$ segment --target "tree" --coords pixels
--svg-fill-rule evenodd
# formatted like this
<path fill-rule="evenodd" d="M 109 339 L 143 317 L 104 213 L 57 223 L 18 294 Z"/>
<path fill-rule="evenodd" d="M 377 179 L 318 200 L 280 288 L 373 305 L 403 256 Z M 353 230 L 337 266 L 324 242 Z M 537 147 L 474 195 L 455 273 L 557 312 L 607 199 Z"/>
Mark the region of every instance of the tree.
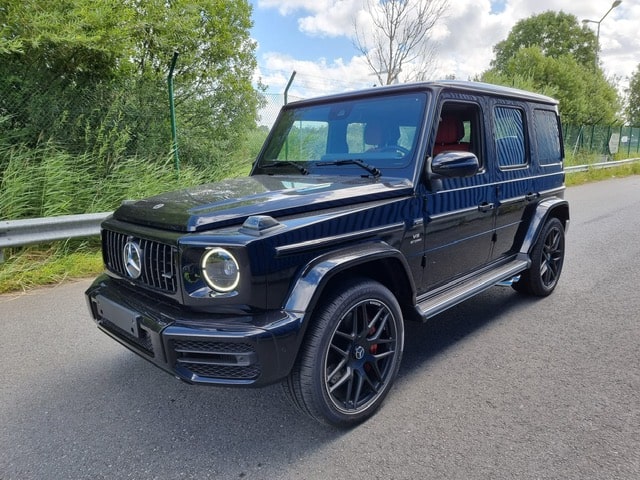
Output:
<path fill-rule="evenodd" d="M 507 85 L 534 91 L 551 96 L 559 100 L 560 108 L 564 121 L 574 124 L 610 124 L 615 122 L 619 104 L 616 90 L 604 77 L 601 71 L 593 72 L 593 66 L 587 68 L 577 62 L 575 58 L 567 54 L 555 58 L 545 56 L 539 47 L 529 47 L 521 50 L 507 62 L 503 71 L 493 69 L 484 73 L 481 78 L 485 82 Z"/>
<path fill-rule="evenodd" d="M 592 31 L 579 26 L 576 17 L 562 13 L 547 12 L 518 22 L 505 40 L 496 44 L 493 51 L 497 54 L 491 64 L 492 68 L 481 75 L 481 80 L 488 82 L 523 88 L 552 96 L 559 100 L 561 113 L 565 122 L 576 124 L 610 124 L 616 122 L 620 103 L 616 88 L 608 81 L 600 67 L 594 68 L 596 39 Z M 592 45 L 590 53 L 586 47 Z"/>
<path fill-rule="evenodd" d="M 640 65 L 639 63 L 630 80 L 629 86 L 627 91 L 628 95 L 627 115 L 627 119 L 630 125 L 635 126 L 640 126 Z"/>
<path fill-rule="evenodd" d="M 356 18 L 354 24 L 355 34 L 354 45 L 364 56 L 368 65 L 380 83 L 386 85 L 399 82 L 401 73 L 404 81 L 425 79 L 434 68 L 434 45 L 431 39 L 432 32 L 436 24 L 445 13 L 448 5 L 448 0 L 365 0 L 366 12 Z"/>
<path fill-rule="evenodd" d="M 519 21 L 511 30 L 507 38 L 494 46 L 495 57 L 490 66 L 500 71 L 506 69 L 508 61 L 515 56 L 520 49 L 535 46 L 539 48 L 545 57 L 558 58 L 564 55 L 571 55 L 580 65 L 593 68 L 597 45 L 596 38 L 592 31 L 585 26 L 579 24 L 577 18 L 573 15 L 560 12 L 548 11 Z"/>
<path fill-rule="evenodd" d="M 259 97 L 251 82 L 256 63 L 254 42 L 249 37 L 251 7 L 247 1 L 203 0 L 194 3 L 188 0 L 52 0 L 0 0 L 0 117 L 10 118 L 0 127 L 16 141 L 32 144 L 52 140 L 73 153 L 94 152 L 105 158 L 120 153 L 132 155 L 166 155 L 171 149 L 166 78 L 174 50 L 180 54 L 175 74 L 176 100 L 181 148 L 187 154 L 182 157 L 195 162 L 210 161 L 211 152 L 226 156 L 243 133 L 254 124 Z"/>

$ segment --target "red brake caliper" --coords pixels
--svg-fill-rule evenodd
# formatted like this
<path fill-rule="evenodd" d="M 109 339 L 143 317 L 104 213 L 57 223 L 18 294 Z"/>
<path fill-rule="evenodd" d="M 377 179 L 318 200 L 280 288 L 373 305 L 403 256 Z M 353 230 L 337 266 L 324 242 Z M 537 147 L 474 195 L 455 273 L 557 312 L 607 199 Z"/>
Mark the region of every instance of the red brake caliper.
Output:
<path fill-rule="evenodd" d="M 378 348 L 378 344 L 374 344 L 370 346 L 370 352 L 373 356 L 374 355 L 377 353 Z M 368 333 L 369 336 L 371 336 L 375 334 L 376 330 L 376 328 L 372 326 Z"/>

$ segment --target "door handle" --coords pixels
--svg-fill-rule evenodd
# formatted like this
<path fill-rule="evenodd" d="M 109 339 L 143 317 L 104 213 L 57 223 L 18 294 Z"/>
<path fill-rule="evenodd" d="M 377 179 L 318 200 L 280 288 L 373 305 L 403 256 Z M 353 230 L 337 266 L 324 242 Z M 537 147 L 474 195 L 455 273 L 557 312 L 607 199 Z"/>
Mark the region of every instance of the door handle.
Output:
<path fill-rule="evenodd" d="M 481 212 L 487 212 L 494 209 L 494 204 L 492 203 L 484 202 L 478 206 L 478 210 Z"/>
<path fill-rule="evenodd" d="M 537 193 L 529 193 L 525 195 L 525 199 L 527 202 L 531 202 L 535 200 L 539 197 L 539 194 Z"/>

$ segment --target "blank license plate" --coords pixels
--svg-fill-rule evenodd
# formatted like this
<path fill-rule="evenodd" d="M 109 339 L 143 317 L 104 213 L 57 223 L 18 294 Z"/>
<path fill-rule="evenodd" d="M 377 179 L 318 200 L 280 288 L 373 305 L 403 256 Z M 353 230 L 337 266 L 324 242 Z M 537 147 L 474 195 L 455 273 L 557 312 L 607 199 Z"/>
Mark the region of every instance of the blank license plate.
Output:
<path fill-rule="evenodd" d="M 139 324 L 141 317 L 139 314 L 127 308 L 115 303 L 108 299 L 100 295 L 96 295 L 96 300 L 98 311 L 101 317 L 115 325 L 124 331 L 137 338 L 139 338 Z"/>

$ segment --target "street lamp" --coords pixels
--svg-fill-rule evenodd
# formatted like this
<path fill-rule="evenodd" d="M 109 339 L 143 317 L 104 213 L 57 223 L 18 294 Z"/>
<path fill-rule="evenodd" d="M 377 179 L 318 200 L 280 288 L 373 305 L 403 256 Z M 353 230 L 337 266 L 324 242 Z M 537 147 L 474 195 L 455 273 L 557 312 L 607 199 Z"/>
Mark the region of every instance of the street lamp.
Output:
<path fill-rule="evenodd" d="M 622 0 L 615 0 L 612 4 L 610 8 L 598 21 L 587 19 L 582 20 L 583 25 L 586 25 L 588 23 L 593 23 L 597 24 L 596 48 L 595 57 L 595 65 L 596 71 L 598 66 L 599 41 L 600 29 L 600 24 L 614 8 L 618 7 L 622 2 Z"/>

